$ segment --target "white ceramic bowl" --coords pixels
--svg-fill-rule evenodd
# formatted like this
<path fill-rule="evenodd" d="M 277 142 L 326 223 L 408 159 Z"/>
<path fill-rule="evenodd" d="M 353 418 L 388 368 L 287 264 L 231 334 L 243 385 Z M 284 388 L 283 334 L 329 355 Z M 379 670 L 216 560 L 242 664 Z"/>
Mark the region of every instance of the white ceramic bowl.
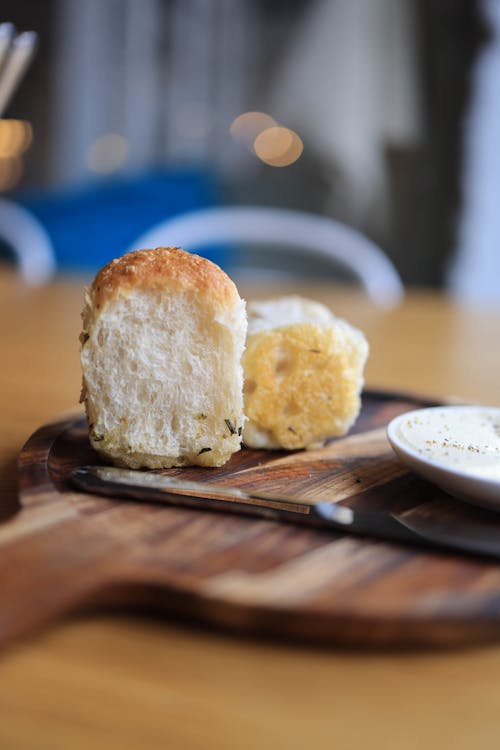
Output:
<path fill-rule="evenodd" d="M 500 408 L 475 406 L 443 406 L 416 410 L 398 416 L 389 423 L 387 433 L 390 444 L 400 459 L 414 471 L 455 497 L 491 510 L 500 511 L 500 419 Z"/>

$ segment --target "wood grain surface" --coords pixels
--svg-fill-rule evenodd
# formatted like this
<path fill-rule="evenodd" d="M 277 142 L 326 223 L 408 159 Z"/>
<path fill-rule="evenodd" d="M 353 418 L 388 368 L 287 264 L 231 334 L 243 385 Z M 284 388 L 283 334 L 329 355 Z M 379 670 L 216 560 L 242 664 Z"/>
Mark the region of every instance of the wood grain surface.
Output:
<path fill-rule="evenodd" d="M 490 750 L 500 744 L 500 648 L 498 644 L 469 649 L 376 651 L 317 648 L 276 639 L 232 637 L 218 628 L 192 627 L 182 620 L 121 611 L 60 619 L 0 652 L 0 749 L 5 750 L 160 750 L 254 750 L 258 748 L 379 750 L 419 750 L 451 747 L 455 750 Z M 366 375 L 369 386 L 455 396 L 500 407 L 500 348 L 498 344 L 500 310 L 459 305 L 438 292 L 411 289 L 398 309 L 382 312 L 354 290 L 328 284 L 239 285 L 247 299 L 296 292 L 322 301 L 366 332 L 371 349 Z M 79 392 L 78 338 L 84 278 L 60 279 L 39 289 L 25 286 L 17 274 L 0 269 L 0 531 L 18 515 L 16 458 L 27 437 L 40 425 L 66 410 L 74 409 Z"/>
<path fill-rule="evenodd" d="M 6 642 L 68 612 L 99 607 L 151 608 L 245 633 L 353 646 L 451 645 L 498 637 L 500 617 L 500 564 L 314 529 L 208 511 L 108 499 L 74 491 L 68 477 L 72 468 L 99 460 L 89 445 L 85 420 L 80 416 L 46 425 L 34 434 L 20 454 L 19 469 L 21 512 L 1 530 L 0 642 Z M 211 484 L 317 499 L 331 499 L 353 507 L 432 515 L 438 520 L 454 513 L 465 525 L 482 513 L 459 503 L 405 469 L 394 456 L 384 432 L 391 417 L 430 401 L 402 395 L 367 391 L 364 395 L 362 413 L 352 432 L 319 450 L 288 453 L 242 450 L 220 469 L 173 469 L 166 473 Z"/>

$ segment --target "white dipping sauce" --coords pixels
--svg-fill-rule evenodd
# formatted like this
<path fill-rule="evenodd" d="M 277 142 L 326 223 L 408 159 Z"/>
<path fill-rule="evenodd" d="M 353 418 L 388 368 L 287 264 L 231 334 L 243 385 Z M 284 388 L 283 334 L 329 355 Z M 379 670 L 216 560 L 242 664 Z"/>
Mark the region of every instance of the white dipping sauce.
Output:
<path fill-rule="evenodd" d="M 487 479 L 500 480 L 500 408 L 495 408 L 468 406 L 450 406 L 423 409 L 411 412 L 406 419 L 401 416 L 396 432 L 399 441 L 424 459 L 441 464 L 459 472 Z"/>

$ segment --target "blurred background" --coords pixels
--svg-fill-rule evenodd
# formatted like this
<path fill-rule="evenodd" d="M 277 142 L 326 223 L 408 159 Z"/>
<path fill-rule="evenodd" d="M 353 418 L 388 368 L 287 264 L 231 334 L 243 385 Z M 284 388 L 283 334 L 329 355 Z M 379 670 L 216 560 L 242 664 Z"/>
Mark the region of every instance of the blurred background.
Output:
<path fill-rule="evenodd" d="M 465 300 L 500 303 L 500 0 L 100 0 L 3 0 L 0 21 L 11 21 L 18 30 L 34 29 L 39 35 L 38 53 L 0 121 L 0 237 L 4 262 L 16 258 L 11 231 L 12 208 L 21 207 L 46 234 L 58 271 L 93 270 L 129 248 L 158 221 L 216 205 L 253 205 L 284 208 L 328 216 L 357 229 L 383 249 L 407 285 L 443 287 Z M 272 272 L 273 258 L 262 250 L 239 257 Z M 302 274 L 324 274 L 321 263 L 291 266 L 287 269 Z M 231 265 L 233 255 L 217 247 L 210 252 L 224 265 Z"/>

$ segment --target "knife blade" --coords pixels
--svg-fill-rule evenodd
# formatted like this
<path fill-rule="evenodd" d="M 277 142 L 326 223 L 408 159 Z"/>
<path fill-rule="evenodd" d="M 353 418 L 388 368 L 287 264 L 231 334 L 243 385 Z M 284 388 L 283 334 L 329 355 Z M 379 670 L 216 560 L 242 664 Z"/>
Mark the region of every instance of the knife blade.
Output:
<path fill-rule="evenodd" d="M 160 474 L 105 466 L 80 466 L 70 474 L 73 485 L 86 492 L 118 498 L 241 514 L 302 525 L 309 525 L 334 531 L 424 547 L 500 559 L 500 525 L 474 523 L 472 536 L 464 533 L 463 525 L 458 524 L 455 534 L 452 521 L 434 520 L 428 515 L 422 519 L 411 510 L 397 515 L 383 510 L 371 511 L 355 509 L 329 501 L 274 495 L 232 487 L 223 487 Z"/>

